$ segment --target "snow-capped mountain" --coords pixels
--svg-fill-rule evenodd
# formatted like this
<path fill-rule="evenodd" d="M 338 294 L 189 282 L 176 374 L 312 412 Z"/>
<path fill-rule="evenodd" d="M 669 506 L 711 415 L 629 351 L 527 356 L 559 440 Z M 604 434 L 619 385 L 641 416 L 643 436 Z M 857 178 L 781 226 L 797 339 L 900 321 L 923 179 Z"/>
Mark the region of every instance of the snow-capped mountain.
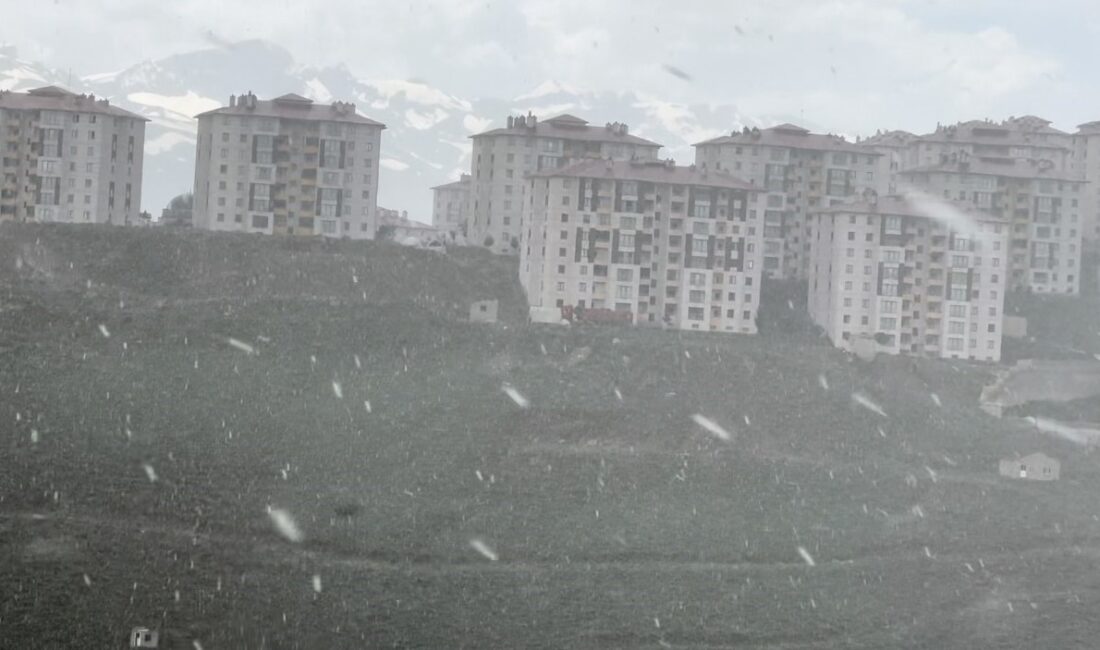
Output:
<path fill-rule="evenodd" d="M 569 111 L 596 124 L 614 121 L 629 123 L 631 132 L 666 145 L 661 154 L 685 163 L 693 160 L 692 143 L 744 126 L 763 126 L 788 119 L 784 116 L 755 119 L 741 114 L 732 106 L 681 105 L 631 92 L 592 92 L 550 80 L 514 98 L 493 98 L 491 88 L 477 89 L 476 98 L 468 98 L 413 80 L 359 79 L 345 66 L 320 68 L 298 65 L 286 50 L 265 41 L 247 41 L 220 48 L 203 50 L 140 63 L 117 72 L 76 75 L 19 59 L 14 48 L 0 48 L 0 89 L 21 91 L 55 83 L 76 92 L 91 92 L 150 119 L 146 136 L 143 206 L 156 216 L 174 195 L 191 190 L 194 172 L 195 114 L 227 104 L 229 95 L 251 91 L 264 98 L 294 92 L 320 102 L 353 101 L 359 112 L 388 126 L 383 136 L 379 205 L 408 211 L 411 218 L 430 222 L 432 196 L 429 188 L 455 179 L 470 166 L 470 134 L 503 125 L 507 115 L 531 112 L 543 118 Z"/>

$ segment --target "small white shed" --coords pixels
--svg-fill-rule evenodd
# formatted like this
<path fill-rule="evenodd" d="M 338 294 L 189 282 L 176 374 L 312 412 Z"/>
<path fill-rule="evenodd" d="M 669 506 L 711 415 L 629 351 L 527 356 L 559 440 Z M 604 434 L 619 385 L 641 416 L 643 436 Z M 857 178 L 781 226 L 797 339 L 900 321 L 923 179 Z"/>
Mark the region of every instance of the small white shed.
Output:
<path fill-rule="evenodd" d="M 131 631 L 129 638 L 129 648 L 159 648 L 159 632 L 143 627 L 134 627 Z"/>

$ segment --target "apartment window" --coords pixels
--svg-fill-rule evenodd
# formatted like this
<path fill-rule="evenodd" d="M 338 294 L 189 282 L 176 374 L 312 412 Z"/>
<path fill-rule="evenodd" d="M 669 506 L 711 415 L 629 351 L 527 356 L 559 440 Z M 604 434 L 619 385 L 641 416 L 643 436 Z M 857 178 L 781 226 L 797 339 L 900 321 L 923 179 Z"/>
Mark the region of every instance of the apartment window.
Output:
<path fill-rule="evenodd" d="M 702 321 L 704 318 L 704 308 L 700 307 L 689 307 L 688 312 L 688 316 L 689 320 L 698 321 Z"/>
<path fill-rule="evenodd" d="M 633 287 L 629 285 L 621 285 L 616 287 L 616 297 L 620 299 L 628 299 L 633 297 Z"/>
<path fill-rule="evenodd" d="M 696 287 L 701 287 L 706 286 L 706 275 L 703 273 L 692 272 L 689 277 L 689 282 L 691 286 Z"/>
<path fill-rule="evenodd" d="M 633 277 L 633 269 L 628 269 L 621 268 L 616 270 L 616 277 L 617 281 L 624 282 L 632 281 Z"/>
<path fill-rule="evenodd" d="M 897 313 L 898 307 L 898 301 L 892 300 L 884 300 L 881 304 L 881 312 L 890 314 Z"/>
<path fill-rule="evenodd" d="M 892 330 L 896 329 L 897 321 L 896 317 L 881 317 L 879 324 L 881 330 Z"/>
<path fill-rule="evenodd" d="M 702 290 L 691 290 L 689 293 L 689 302 L 701 303 L 706 301 L 706 292 Z"/>
<path fill-rule="evenodd" d="M 250 185 L 250 210 L 260 212 L 267 212 L 271 210 L 271 202 L 270 198 L 271 190 L 271 185 L 256 183 Z"/>

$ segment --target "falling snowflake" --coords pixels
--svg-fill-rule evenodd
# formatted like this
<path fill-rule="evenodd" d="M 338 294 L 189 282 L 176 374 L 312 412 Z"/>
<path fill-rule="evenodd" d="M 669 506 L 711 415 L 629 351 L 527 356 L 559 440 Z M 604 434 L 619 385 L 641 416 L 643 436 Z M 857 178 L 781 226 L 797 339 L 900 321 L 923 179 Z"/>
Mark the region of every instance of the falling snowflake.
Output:
<path fill-rule="evenodd" d="M 884 417 L 888 417 L 884 410 L 877 404 L 862 393 L 857 392 L 851 394 L 852 401 L 862 407 Z"/>
<path fill-rule="evenodd" d="M 149 481 L 155 483 L 158 479 L 155 469 L 148 463 L 143 463 L 142 466 Z"/>
<path fill-rule="evenodd" d="M 940 397 L 935 393 L 931 393 L 930 396 L 934 404 L 938 407 L 942 407 L 942 403 Z"/>
<path fill-rule="evenodd" d="M 616 397 L 619 401 L 623 401 L 623 396 L 621 392 L 618 388 L 614 388 L 614 393 Z"/>
<path fill-rule="evenodd" d="M 797 551 L 803 560 L 808 566 L 813 567 L 817 565 L 814 559 L 804 547 L 800 546 L 797 547 Z"/>
<path fill-rule="evenodd" d="M 249 355 L 253 355 L 257 354 L 253 346 L 245 342 L 232 337 L 227 337 L 227 343 L 231 346 Z"/>
<path fill-rule="evenodd" d="M 470 540 L 469 545 L 476 551 L 489 560 L 494 562 L 499 559 L 497 553 L 482 540 L 477 538 L 475 538 Z"/>
<path fill-rule="evenodd" d="M 364 407 L 366 411 L 368 414 L 372 413 L 372 408 L 371 404 L 369 400 L 364 400 Z"/>
<path fill-rule="evenodd" d="M 104 324 L 99 324 L 98 328 L 100 332 L 104 338 L 110 338 L 111 334 L 107 328 Z"/>
<path fill-rule="evenodd" d="M 312 578 L 312 582 L 313 590 L 317 593 L 322 593 L 322 582 L 320 574 L 314 574 Z"/>
<path fill-rule="evenodd" d="M 829 384 L 827 378 L 824 374 L 819 374 L 818 378 L 818 382 L 821 387 L 825 390 L 829 390 Z"/>
<path fill-rule="evenodd" d="M 39 441 L 39 434 L 38 429 L 32 428 L 30 432 L 30 438 L 32 444 L 37 444 Z"/>
<path fill-rule="evenodd" d="M 343 394 L 342 387 L 340 383 L 334 380 L 332 384 L 333 393 L 337 399 L 343 399 Z"/>
<path fill-rule="evenodd" d="M 732 435 L 727 430 L 709 418 L 701 414 L 696 413 L 692 415 L 692 420 L 699 426 L 716 437 L 724 441 L 731 441 Z"/>
<path fill-rule="evenodd" d="M 267 512 L 278 532 L 282 535 L 289 541 L 297 543 L 303 541 L 304 536 L 293 518 L 289 512 L 283 509 L 269 507 Z"/>
<path fill-rule="evenodd" d="M 502 391 L 522 409 L 528 408 L 530 404 L 529 400 L 509 384 L 502 384 Z"/>

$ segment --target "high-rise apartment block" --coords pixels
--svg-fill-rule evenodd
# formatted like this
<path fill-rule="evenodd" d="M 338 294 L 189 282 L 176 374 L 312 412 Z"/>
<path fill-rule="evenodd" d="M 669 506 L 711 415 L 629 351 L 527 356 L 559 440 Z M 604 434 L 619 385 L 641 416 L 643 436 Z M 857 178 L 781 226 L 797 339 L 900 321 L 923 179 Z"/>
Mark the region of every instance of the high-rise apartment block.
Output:
<path fill-rule="evenodd" d="M 355 104 L 338 102 L 326 106 L 292 93 L 267 101 L 249 93 L 230 99 L 229 106 L 199 114 L 193 213 L 195 227 L 211 230 L 373 239 L 377 228 L 376 210 L 381 137 L 385 125 L 357 114 Z"/>
<path fill-rule="evenodd" d="M 23 93 L 0 90 L 0 141 L 3 145 L 0 172 L 0 220 L 77 223 L 139 224 L 140 220 L 145 118 L 113 106 L 106 100 L 90 95 L 79 95 L 50 85 Z"/>
<path fill-rule="evenodd" d="M 939 125 L 933 133 L 920 136 L 910 143 L 908 158 L 902 167 L 909 168 L 932 165 L 954 154 L 966 154 L 973 158 L 990 158 L 1011 159 L 1023 162 L 1036 161 L 1048 161 L 1056 171 L 1063 172 L 1070 168 L 1072 156 L 1072 139 L 1070 135 L 1050 126 L 1050 121 L 1034 116 L 1025 116 L 996 122 L 988 120 L 974 120 L 951 125 Z"/>
<path fill-rule="evenodd" d="M 977 211 L 972 205 L 896 196 L 877 197 L 869 192 L 866 201 L 827 208 L 815 214 L 811 249 L 808 309 L 812 318 L 836 346 L 849 351 L 868 348 L 877 352 L 931 357 L 996 361 L 1000 360 L 1003 310 L 1007 279 L 1009 220 Z M 929 216 L 946 211 L 953 215 L 953 225 L 949 228 L 942 219 Z"/>
<path fill-rule="evenodd" d="M 467 217 L 467 236 L 470 242 L 502 254 L 518 254 L 524 202 L 523 193 L 526 175 L 539 171 L 558 168 L 585 158 L 598 158 L 625 161 L 633 159 L 656 160 L 660 145 L 630 134 L 626 124 L 610 123 L 604 126 L 590 126 L 585 120 L 566 114 L 540 121 L 533 115 L 508 117 L 506 126 L 472 136 L 472 173 L 469 210 Z"/>
<path fill-rule="evenodd" d="M 462 174 L 460 180 L 433 187 L 433 204 L 432 225 L 437 229 L 448 234 L 452 238 L 466 230 L 466 218 L 470 194 L 471 178 L 470 174 Z"/>
<path fill-rule="evenodd" d="M 1089 183 L 1082 191 L 1081 206 L 1082 229 L 1084 238 L 1083 245 L 1089 248 L 1095 253 L 1100 249 L 1100 120 L 1079 125 L 1077 133 L 1072 136 L 1073 158 L 1071 166 L 1075 176 Z"/>
<path fill-rule="evenodd" d="M 806 279 L 812 226 L 811 215 L 824 208 L 852 200 L 866 189 L 879 189 L 876 174 L 882 154 L 872 149 L 861 147 L 838 136 L 815 134 L 793 124 L 783 124 L 767 129 L 746 129 L 696 144 L 696 164 L 712 170 L 726 171 L 749 181 L 767 194 L 764 221 L 764 272 L 771 277 Z"/>
<path fill-rule="evenodd" d="M 635 161 L 586 160 L 562 168 L 551 166 L 530 176 L 520 255 L 520 278 L 535 321 L 558 322 L 563 307 L 579 310 L 607 310 L 627 314 L 630 322 L 688 330 L 755 333 L 761 281 L 762 207 L 759 188 L 723 172 L 675 165 L 672 161 Z"/>
<path fill-rule="evenodd" d="M 882 155 L 877 159 L 878 165 L 875 175 L 878 193 L 888 195 L 899 194 L 902 190 L 899 173 L 906 168 L 910 150 L 920 136 L 905 131 L 895 130 L 894 131 L 878 132 L 873 136 L 857 141 L 858 145 L 869 149 Z"/>
<path fill-rule="evenodd" d="M 958 151 L 933 164 L 907 169 L 900 175 L 912 186 L 937 197 L 969 203 L 981 211 L 1006 219 L 1010 228 L 1008 254 L 1005 261 L 1011 290 L 1025 290 L 1048 293 L 1077 294 L 1080 286 L 1083 199 L 1085 195 L 1083 182 L 1062 171 L 1051 160 L 972 156 L 965 151 Z"/>

